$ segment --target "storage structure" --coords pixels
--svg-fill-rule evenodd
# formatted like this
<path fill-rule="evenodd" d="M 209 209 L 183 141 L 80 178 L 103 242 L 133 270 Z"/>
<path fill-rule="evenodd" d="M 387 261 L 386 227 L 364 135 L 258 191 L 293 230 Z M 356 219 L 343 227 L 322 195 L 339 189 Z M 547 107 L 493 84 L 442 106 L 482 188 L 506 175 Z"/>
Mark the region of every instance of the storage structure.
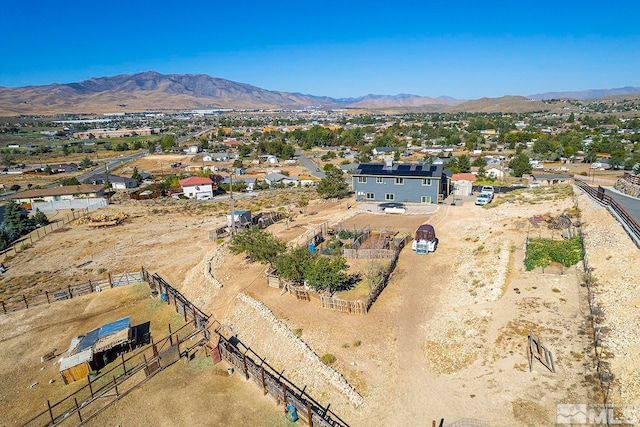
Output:
<path fill-rule="evenodd" d="M 124 348 L 137 340 L 132 341 L 132 337 L 129 316 L 91 330 L 86 335 L 73 338 L 66 355 L 60 362 L 60 373 L 63 381 L 67 384 L 86 378 L 90 372 L 98 369 L 111 361 L 119 351 L 128 351 Z"/>

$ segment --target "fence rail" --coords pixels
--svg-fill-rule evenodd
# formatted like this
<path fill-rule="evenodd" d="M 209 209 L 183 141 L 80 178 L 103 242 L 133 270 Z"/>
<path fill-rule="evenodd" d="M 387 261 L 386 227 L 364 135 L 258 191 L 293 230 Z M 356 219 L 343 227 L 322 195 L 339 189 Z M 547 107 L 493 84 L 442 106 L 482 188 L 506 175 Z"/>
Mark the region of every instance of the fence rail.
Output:
<path fill-rule="evenodd" d="M 102 205 L 92 205 L 92 206 L 74 209 L 70 209 L 70 213 L 66 214 L 61 220 L 54 221 L 44 226 L 38 228 L 14 241 L 10 246 L 0 251 L 0 255 L 9 256 L 14 256 L 21 252 L 23 245 L 31 245 L 47 235 L 58 230 L 74 220 L 81 218 L 89 214 L 90 211 L 102 207 Z"/>
<path fill-rule="evenodd" d="M 640 224 L 613 198 L 605 193 L 602 187 L 595 188 L 584 183 L 585 182 L 576 181 L 576 185 L 587 193 L 591 197 L 609 209 L 609 210 L 618 220 L 637 246 L 640 248 Z"/>
<path fill-rule="evenodd" d="M 295 407 L 299 417 L 312 427 L 347 427 L 347 424 L 327 408 L 324 408 L 314 400 L 305 392 L 289 382 L 280 374 L 261 359 L 259 363 L 248 355 L 249 349 L 242 351 L 223 336 L 220 336 L 219 348 L 221 357 L 242 374 L 246 380 L 250 380 L 262 388 L 264 395 L 268 395 L 284 406 L 291 405 Z"/>
<path fill-rule="evenodd" d="M 130 272 L 119 274 L 108 274 L 108 279 L 96 280 L 90 280 L 87 283 L 75 285 L 69 285 L 65 288 L 61 288 L 51 291 L 45 291 L 27 296 L 26 294 L 16 294 L 5 300 L 0 301 L 0 308 L 3 314 L 39 306 L 65 300 L 70 299 L 95 292 L 99 292 L 106 287 L 114 287 L 121 286 L 143 282 L 142 272 Z"/>
<path fill-rule="evenodd" d="M 87 384 L 59 401 L 52 403 L 48 400 L 45 404 L 47 408 L 21 425 L 25 426 L 54 426 L 66 423 L 80 425 L 92 419 L 113 403 L 146 381 L 158 372 L 179 360 L 181 355 L 180 344 L 189 341 L 200 331 L 194 328 L 194 322 L 186 324 L 162 339 L 139 348 L 125 357 L 122 353 L 120 360 L 111 367 L 93 379 L 87 376 Z"/>

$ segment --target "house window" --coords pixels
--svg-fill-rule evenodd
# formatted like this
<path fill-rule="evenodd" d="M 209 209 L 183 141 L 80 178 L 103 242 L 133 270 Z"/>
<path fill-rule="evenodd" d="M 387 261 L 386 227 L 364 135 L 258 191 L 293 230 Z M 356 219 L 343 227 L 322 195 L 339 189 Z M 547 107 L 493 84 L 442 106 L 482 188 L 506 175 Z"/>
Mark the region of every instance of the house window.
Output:
<path fill-rule="evenodd" d="M 404 178 L 395 178 L 394 180 L 394 184 L 397 185 L 404 185 Z"/>
<path fill-rule="evenodd" d="M 431 204 L 432 202 L 432 197 L 430 196 L 421 196 L 421 203 L 426 204 Z"/>
<path fill-rule="evenodd" d="M 379 184 L 384 184 L 384 178 L 382 177 L 376 177 L 376 183 Z"/>
<path fill-rule="evenodd" d="M 358 176 L 358 181 L 356 182 L 361 183 L 367 183 L 367 178 L 368 177 Z"/>
<path fill-rule="evenodd" d="M 423 178 L 422 181 L 422 186 L 431 186 L 432 184 L 432 179 L 430 178 Z"/>
<path fill-rule="evenodd" d="M 393 193 L 385 193 L 385 200 L 388 201 L 394 201 L 395 199 L 395 197 Z"/>
<path fill-rule="evenodd" d="M 366 197 L 365 195 L 366 200 L 375 200 L 375 194 L 373 193 L 366 193 Z"/>

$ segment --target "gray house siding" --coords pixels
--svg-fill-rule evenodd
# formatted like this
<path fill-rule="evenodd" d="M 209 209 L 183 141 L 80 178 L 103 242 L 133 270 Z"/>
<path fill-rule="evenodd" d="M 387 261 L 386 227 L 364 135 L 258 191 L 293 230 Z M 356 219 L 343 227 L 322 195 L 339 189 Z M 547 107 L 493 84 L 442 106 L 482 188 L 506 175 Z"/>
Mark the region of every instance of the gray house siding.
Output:
<path fill-rule="evenodd" d="M 437 203 L 440 186 L 440 178 L 432 178 L 398 177 L 385 177 L 369 176 L 368 175 L 353 177 L 353 187 L 356 193 L 356 200 L 361 201 L 390 202 L 429 203 Z"/>
<path fill-rule="evenodd" d="M 367 163 L 359 165 L 353 174 L 353 188 L 356 194 L 356 201 L 387 202 L 399 202 L 433 204 L 438 203 L 440 194 L 443 199 L 450 193 L 450 182 L 451 174 L 440 165 L 406 164 L 381 164 Z"/>

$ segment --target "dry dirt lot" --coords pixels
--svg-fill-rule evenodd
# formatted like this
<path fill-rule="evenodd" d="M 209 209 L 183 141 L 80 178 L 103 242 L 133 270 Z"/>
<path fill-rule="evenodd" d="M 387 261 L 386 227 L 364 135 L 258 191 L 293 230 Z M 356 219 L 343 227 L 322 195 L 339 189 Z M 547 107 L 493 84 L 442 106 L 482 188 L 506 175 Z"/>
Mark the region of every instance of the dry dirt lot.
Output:
<path fill-rule="evenodd" d="M 24 286 L 37 281 L 40 287 L 87 281 L 103 268 L 114 273 L 139 270 L 140 265 L 159 273 L 203 309 L 289 379 L 354 426 L 385 425 L 430 425 L 432 420 L 470 418 L 491 421 L 493 425 L 553 425 L 556 403 L 597 402 L 598 386 L 593 380 L 585 289 L 579 285 L 582 273 L 576 266 L 564 272 L 523 272 L 524 243 L 531 215 L 557 215 L 573 208 L 573 200 L 558 193 L 546 195 L 537 190 L 514 202 L 481 209 L 469 201 L 454 206 L 442 204 L 431 214 L 388 215 L 359 211 L 352 201 L 328 202 L 313 200 L 306 209 L 297 208 L 294 190 L 270 192 L 263 199 L 244 200 L 246 206 L 280 208 L 293 214 L 291 219 L 268 228 L 287 242 L 324 222 L 412 232 L 422 223 L 434 224 L 440 243 L 435 253 L 420 256 L 405 248 L 390 282 L 367 316 L 355 316 L 324 310 L 312 302 L 303 302 L 266 285 L 265 266 L 251 263 L 208 238 L 208 232 L 223 221 L 225 204 L 159 200 L 136 202 L 119 197 L 105 212 L 125 211 L 130 217 L 122 226 L 95 230 L 77 223 L 36 243 L 34 247 L 5 263 L 9 268 L 2 283 L 23 278 Z M 181 365 L 162 374 L 112 408 L 113 424 L 138 425 L 136 409 L 153 403 L 158 425 L 184 425 L 193 420 L 210 420 L 209 425 L 226 424 L 214 408 L 233 405 L 239 425 L 279 425 L 276 404 L 263 397 L 260 389 L 235 376 L 226 379 L 222 366 L 194 369 Z M 526 356 L 527 334 L 534 331 L 554 354 L 557 372 L 553 374 L 536 361 L 530 373 Z M 612 230 L 620 227 L 608 221 L 610 215 L 581 196 L 577 197 L 591 228 L 602 221 Z M 309 351 L 318 356 L 329 353 L 336 357 L 334 376 L 309 360 Z M 38 308 L 1 318 L 3 331 L 13 327 L 12 319 L 29 319 Z M 625 275 L 639 265 L 637 253 L 625 246 Z M 180 396 L 190 401 L 186 408 L 162 384 L 182 383 Z M 606 264 L 607 249 L 591 254 L 591 265 Z M 207 260 L 211 261 L 211 272 L 224 286 L 218 289 L 206 276 Z M 10 355 L 4 363 L 21 363 L 21 357 Z M 16 388 L 31 382 L 28 376 L 15 383 Z"/>

